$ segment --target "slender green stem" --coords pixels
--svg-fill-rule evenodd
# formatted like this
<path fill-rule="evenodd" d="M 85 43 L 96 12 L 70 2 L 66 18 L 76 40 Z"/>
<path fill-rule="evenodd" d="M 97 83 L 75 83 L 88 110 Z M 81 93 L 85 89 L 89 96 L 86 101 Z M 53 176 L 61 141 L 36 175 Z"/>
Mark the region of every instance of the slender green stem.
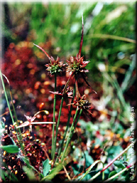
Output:
<path fill-rule="evenodd" d="M 56 149 L 56 143 L 57 139 L 58 129 L 59 126 L 61 113 L 63 104 L 64 97 L 62 97 L 59 111 L 58 119 L 56 127 L 56 132 L 54 144 L 54 149 Z M 55 151 L 54 153 L 53 160 L 55 156 Z"/>
<path fill-rule="evenodd" d="M 76 122 L 74 126 L 74 130 L 76 128 L 77 124 L 82 113 L 82 109 L 81 108 Z"/>
<path fill-rule="evenodd" d="M 53 122 L 55 122 L 55 117 L 56 103 L 56 95 L 54 95 L 54 100 L 53 113 Z M 54 92 L 56 92 L 57 79 L 57 75 L 55 73 L 55 85 Z"/>
<path fill-rule="evenodd" d="M 68 121 L 67 122 L 65 131 L 63 137 L 61 145 L 58 152 L 58 157 L 59 157 L 63 148 L 64 141 L 69 127 L 70 118 L 71 116 L 72 106 L 71 104 L 70 109 L 68 116 Z"/>
<path fill-rule="evenodd" d="M 90 180 L 91 181 L 98 177 L 101 173 L 101 171 L 98 172 L 98 173 L 93 176 Z"/>
<path fill-rule="evenodd" d="M 68 120 L 66 126 L 65 133 L 64 131 L 63 139 L 61 145 L 59 149 L 58 156 L 59 157 L 62 151 L 65 138 L 66 138 L 66 136 L 69 126 L 71 114 L 72 109 L 72 105 L 71 104 L 68 116 Z M 74 98 L 76 90 L 75 91 L 75 86 L 73 92 L 73 97 L 71 103 L 73 103 Z"/>
<path fill-rule="evenodd" d="M 104 181 L 107 182 L 114 179 L 115 178 L 120 175 L 124 172 L 126 171 L 136 163 L 134 161 L 133 163 L 129 165 L 119 172 L 106 180 Z"/>
<path fill-rule="evenodd" d="M 51 153 L 52 159 L 54 159 L 55 149 L 54 143 L 55 145 L 54 140 L 54 134 L 55 124 L 53 124 L 52 131 L 52 152 Z M 56 95 L 54 95 L 54 99 L 53 110 L 53 122 L 55 122 L 55 116 L 56 102 Z M 56 91 L 57 77 L 55 72 L 55 84 L 54 93 Z"/>
<path fill-rule="evenodd" d="M 11 118 L 13 124 L 13 126 L 15 122 L 13 116 L 13 115 L 11 111 L 11 109 L 8 98 L 5 86 L 3 79 L 3 77 L 0 69 L 0 75 L 2 83 L 2 85 L 4 92 L 8 107 Z M 20 129 L 16 129 L 17 133 L 17 136 L 21 149 L 24 155 L 25 154 L 26 154 L 23 146 L 22 135 Z M 13 100 L 12 95 L 10 90 L 11 103 L 12 103 L 13 110 L 15 117 L 16 123 L 18 121 L 17 118 L 16 112 L 15 109 L 13 102 Z"/>
<path fill-rule="evenodd" d="M 80 116 L 82 112 L 82 109 L 80 109 L 80 112 L 77 120 L 74 126 L 74 123 L 78 114 L 78 110 L 79 111 L 77 107 L 75 115 L 73 119 L 73 122 L 71 126 L 68 138 L 63 152 L 61 160 L 62 162 L 65 156 L 66 151 L 71 139 L 73 134 L 78 121 Z"/>
<path fill-rule="evenodd" d="M 27 166 L 31 168 L 36 171 L 37 171 L 38 174 L 40 174 L 32 165 L 31 167 L 28 157 L 27 158 L 26 153 L 24 149 L 24 145 L 23 147 L 24 144 L 22 139 L 22 135 L 20 129 L 15 128 L 17 132 L 17 136 L 18 140 L 19 143 L 22 151 L 25 156 L 26 157 L 22 157 L 25 158 L 27 162 Z M 0 71 L 0 76 L 2 83 L 2 85 L 4 92 L 8 107 L 11 118 L 13 125 L 15 124 L 15 123 L 12 112 L 11 111 L 10 103 L 9 102 L 8 97 L 5 86 L 1 70 Z M 12 103 L 13 110 L 15 117 L 16 122 L 18 122 L 16 113 L 15 108 L 13 102 L 13 100 L 12 95 L 10 90 L 11 103 Z M 10 87 L 10 84 L 9 85 Z"/>
<path fill-rule="evenodd" d="M 101 160 L 97 160 L 91 165 L 90 166 L 87 170 L 87 171 L 77 178 L 74 180 L 80 180 L 81 181 L 89 172 L 90 174 L 91 169 L 97 164 L 101 162 L 103 164 Z"/>
<path fill-rule="evenodd" d="M 135 145 L 136 140 L 133 142 L 125 149 L 119 154 L 110 162 L 100 171 L 91 178 L 90 181 L 94 180 L 96 177 L 97 177 L 103 172 L 110 166 L 122 155 L 130 148 L 133 147 L 134 143 Z"/>
<path fill-rule="evenodd" d="M 18 128 L 17 130 L 16 128 L 17 134 L 17 136 L 19 140 L 19 143 L 23 152 L 23 154 L 27 154 L 26 153 L 24 149 L 23 144 L 24 144 L 22 138 L 22 134 L 20 128 Z M 10 90 L 10 94 L 12 106 L 15 118 L 15 120 L 17 124 L 18 127 L 18 124 L 19 126 L 18 121 L 15 109 L 13 102 L 12 94 Z"/>

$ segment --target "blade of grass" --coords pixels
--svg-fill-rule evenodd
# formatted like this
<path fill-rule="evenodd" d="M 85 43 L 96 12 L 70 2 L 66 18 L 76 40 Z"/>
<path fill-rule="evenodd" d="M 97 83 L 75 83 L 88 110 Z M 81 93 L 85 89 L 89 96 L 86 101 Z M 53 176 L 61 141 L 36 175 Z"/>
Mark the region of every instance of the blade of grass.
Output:
<path fill-rule="evenodd" d="M 112 74 L 113 78 L 108 75 L 107 73 L 103 73 L 104 76 L 116 90 L 119 98 L 123 107 L 127 106 L 126 105 L 125 99 L 124 99 L 122 91 L 120 87 L 114 74 L 113 75 Z"/>
<path fill-rule="evenodd" d="M 15 123 L 15 121 L 18 125 L 18 121 L 15 109 L 13 102 L 13 100 L 12 95 L 10 90 L 10 94 L 11 100 L 12 105 L 15 118 L 15 120 L 14 120 L 12 112 L 9 101 L 7 93 L 4 82 L 3 77 L 1 70 L 0 71 L 0 75 L 1 79 L 4 92 L 6 100 L 8 107 L 12 122 L 13 126 Z M 16 129 L 17 133 L 17 137 L 22 151 L 24 155 L 26 154 L 24 148 L 23 144 L 24 144 L 22 139 L 22 135 L 20 129 Z M 10 88 L 10 84 L 9 81 L 5 75 L 4 76 L 6 79 L 9 85 Z"/>
<path fill-rule="evenodd" d="M 113 35 L 103 34 L 94 34 L 89 37 L 93 38 L 106 39 L 112 39 L 122 41 L 133 43 L 136 43 L 136 40 L 131 39 L 123 37 Z M 88 37 L 88 39 L 89 39 L 89 38 Z"/>
<path fill-rule="evenodd" d="M 4 92 L 4 93 L 6 100 L 9 111 L 11 118 L 13 126 L 15 122 L 13 116 L 13 115 L 11 111 L 11 109 L 8 98 L 5 86 L 2 74 L 1 70 L 0 69 L 0 74 L 2 85 Z"/>
<path fill-rule="evenodd" d="M 26 164 L 28 168 L 30 168 L 35 171 L 38 175 L 39 176 L 43 178 L 43 174 L 41 173 L 30 164 L 28 157 L 21 157 L 21 158 Z"/>
<path fill-rule="evenodd" d="M 130 79 L 133 71 L 135 67 L 135 62 L 136 64 L 135 59 L 135 54 L 133 58 L 133 59 L 130 65 L 128 70 L 127 71 L 123 82 L 122 83 L 121 88 L 123 93 L 124 93 L 126 89 L 127 89 L 130 82 Z"/>

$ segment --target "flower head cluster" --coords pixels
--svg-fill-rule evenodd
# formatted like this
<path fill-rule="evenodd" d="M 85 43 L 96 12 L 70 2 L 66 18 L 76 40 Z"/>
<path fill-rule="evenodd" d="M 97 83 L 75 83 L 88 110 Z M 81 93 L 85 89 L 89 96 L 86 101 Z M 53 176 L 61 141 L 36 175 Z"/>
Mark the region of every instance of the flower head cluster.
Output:
<path fill-rule="evenodd" d="M 59 57 L 57 57 L 56 61 L 52 56 L 50 57 L 46 51 L 42 48 L 39 46 L 35 44 L 34 45 L 44 52 L 47 57 L 49 58 L 50 62 L 51 63 L 44 65 L 48 68 L 47 69 L 52 75 L 60 72 L 64 69 L 62 68 L 67 64 L 63 64 L 63 62 L 61 62 Z"/>
<path fill-rule="evenodd" d="M 81 72 L 84 73 L 82 72 L 87 72 L 89 71 L 85 69 L 86 65 L 90 62 L 88 61 L 83 61 L 83 57 L 80 57 L 78 54 L 76 57 L 72 57 L 71 55 L 69 62 L 67 59 L 68 65 L 67 71 L 70 72 L 74 72 L 76 74 Z"/>
<path fill-rule="evenodd" d="M 52 74 L 58 73 L 62 71 L 63 67 L 67 64 L 63 64 L 63 62 L 61 62 L 59 57 L 57 57 L 56 61 L 51 55 L 50 59 L 50 63 L 45 65 L 46 66 L 48 71 Z"/>
<path fill-rule="evenodd" d="M 90 106 L 91 102 L 90 104 L 86 99 L 86 96 L 84 95 L 82 96 L 80 96 L 78 100 L 74 100 L 74 103 L 73 104 L 79 108 L 82 109 L 80 108 L 87 110 L 92 106 Z"/>

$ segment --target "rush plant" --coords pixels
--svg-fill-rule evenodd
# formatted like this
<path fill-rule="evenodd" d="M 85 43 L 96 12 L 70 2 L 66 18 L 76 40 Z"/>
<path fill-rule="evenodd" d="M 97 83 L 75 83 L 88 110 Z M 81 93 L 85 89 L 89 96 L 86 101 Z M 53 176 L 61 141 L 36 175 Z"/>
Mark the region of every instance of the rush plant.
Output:
<path fill-rule="evenodd" d="M 50 62 L 45 64 L 47 71 L 54 80 L 54 89 L 48 94 L 53 94 L 54 96 L 53 100 L 52 121 L 36 121 L 41 113 L 45 114 L 47 118 L 50 112 L 45 109 L 37 112 L 32 116 L 25 115 L 25 121 L 23 122 L 17 117 L 10 89 L 7 91 L 5 87 L 4 78 L 10 87 L 10 83 L 6 76 L 0 71 L 0 77 L 1 79 L 3 92 L 5 96 L 12 123 L 9 128 L 9 134 L 3 127 L 3 123 L 1 119 L 0 129 L 3 132 L 2 141 L 0 148 L 2 150 L 3 160 L 1 175 L 3 180 L 30 180 L 46 181 L 54 179 L 58 173 L 59 175 L 64 168 L 65 175 L 65 179 L 72 180 L 85 180 L 88 176 L 88 180 L 94 180 L 101 176 L 102 176 L 101 180 L 105 180 L 104 173 L 114 162 L 120 172 L 114 171 L 107 176 L 106 181 L 114 180 L 118 176 L 129 170 L 135 163 L 134 158 L 131 163 L 126 166 L 123 166 L 117 162 L 119 158 L 131 148 L 135 144 L 135 140 L 131 143 L 114 158 L 109 163 L 105 164 L 100 159 L 93 162 L 87 151 L 84 155 L 91 163 L 90 166 L 85 162 L 86 169 L 83 168 L 82 173 L 78 173 L 77 176 L 70 177 L 66 168 L 73 160 L 74 149 L 78 150 L 76 147 L 78 141 L 73 142 L 73 138 L 75 134 L 80 118 L 85 111 L 87 114 L 92 116 L 92 105 L 86 97 L 85 93 L 82 93 L 79 88 L 79 78 L 83 80 L 92 92 L 96 93 L 91 87 L 87 80 L 86 73 L 89 71 L 85 68 L 90 61 L 85 61 L 81 54 L 83 42 L 84 28 L 83 18 L 82 20 L 82 30 L 79 50 L 76 56 L 71 56 L 70 59 L 64 62 L 58 57 L 55 59 L 46 52 L 40 45 L 33 44 L 38 48 L 47 56 Z M 38 125 L 40 130 L 45 124 L 47 131 L 51 129 L 51 133 L 48 139 L 51 144 L 46 143 L 39 140 L 32 127 L 32 125 Z M 67 122 L 64 131 L 60 131 L 61 121 L 61 117 L 63 117 L 63 108 L 64 102 L 68 110 Z M 58 91 L 58 78 L 62 72 L 69 75 L 63 87 Z M 94 173 L 91 175 L 93 167 L 96 167 L 100 162 L 104 168 L 98 171 L 93 170 Z M 57 110 L 57 97 L 59 97 L 59 107 Z M 10 175 L 8 179 L 8 174 Z"/>

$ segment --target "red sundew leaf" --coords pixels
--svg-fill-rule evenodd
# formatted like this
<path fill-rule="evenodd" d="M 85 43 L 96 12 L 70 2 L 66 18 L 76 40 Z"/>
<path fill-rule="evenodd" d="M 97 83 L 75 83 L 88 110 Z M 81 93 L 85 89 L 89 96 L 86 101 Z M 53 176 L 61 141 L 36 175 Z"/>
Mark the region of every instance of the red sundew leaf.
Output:
<path fill-rule="evenodd" d="M 74 110 L 72 110 L 71 114 L 74 115 L 75 115 L 76 111 Z"/>
<path fill-rule="evenodd" d="M 37 81 L 34 86 L 34 89 L 38 89 L 41 84 L 39 81 Z"/>
<path fill-rule="evenodd" d="M 49 81 L 45 81 L 43 84 L 46 86 L 53 84 Z"/>
<path fill-rule="evenodd" d="M 62 114 L 63 112 L 65 116 L 66 113 L 67 116 L 68 112 L 68 109 L 64 108 L 62 108 Z"/>
<path fill-rule="evenodd" d="M 67 120 L 67 116 L 61 116 L 60 119 L 61 122 L 66 123 L 67 123 L 68 119 Z"/>

